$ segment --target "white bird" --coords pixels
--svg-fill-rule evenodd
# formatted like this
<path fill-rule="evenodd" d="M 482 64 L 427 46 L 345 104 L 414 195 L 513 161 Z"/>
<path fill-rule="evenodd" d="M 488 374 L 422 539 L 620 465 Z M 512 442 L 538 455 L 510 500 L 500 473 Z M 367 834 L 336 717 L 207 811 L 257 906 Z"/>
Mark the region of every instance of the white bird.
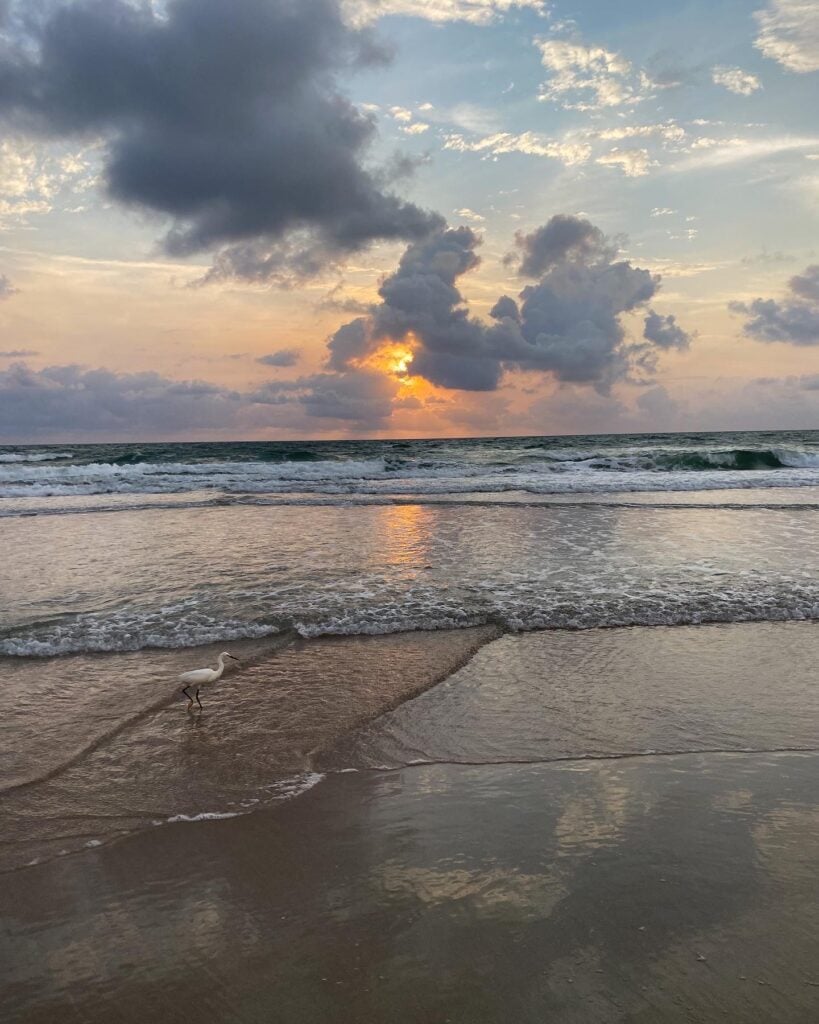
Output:
<path fill-rule="evenodd" d="M 199 698 L 201 687 L 217 681 L 222 675 L 225 667 L 224 660 L 229 659 L 237 662 L 240 660 L 226 652 L 219 654 L 218 663 L 218 668 L 214 669 L 206 668 L 185 672 L 178 677 L 185 684 L 181 692 L 189 699 L 188 710 L 192 707 L 194 698 L 188 691 L 188 686 L 196 686 L 195 698 L 201 709 L 203 704 Z"/>

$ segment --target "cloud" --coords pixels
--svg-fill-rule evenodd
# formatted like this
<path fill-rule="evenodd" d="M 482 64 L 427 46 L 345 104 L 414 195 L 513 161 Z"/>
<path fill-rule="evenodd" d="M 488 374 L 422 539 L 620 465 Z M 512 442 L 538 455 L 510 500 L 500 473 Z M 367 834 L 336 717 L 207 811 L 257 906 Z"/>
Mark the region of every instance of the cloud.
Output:
<path fill-rule="evenodd" d="M 670 168 L 675 171 L 685 171 L 727 166 L 744 161 L 761 159 L 786 153 L 819 148 L 819 136 L 801 136 L 779 135 L 759 138 L 738 137 L 721 139 L 705 136 L 699 138 L 692 145 L 692 153 Z"/>
<path fill-rule="evenodd" d="M 651 372 L 659 350 L 686 347 L 689 337 L 673 319 L 649 311 L 641 341 L 629 343 L 621 315 L 646 307 L 659 290 L 660 276 L 617 259 L 617 247 L 586 219 L 559 215 L 537 230 L 517 237 L 519 273 L 540 279 L 522 290 L 517 300 L 502 295 L 491 310 L 490 325 L 471 316 L 457 285 L 458 278 L 477 267 L 480 238 L 468 227 L 444 230 L 407 248 L 396 271 L 385 279 L 379 290 L 381 301 L 365 316 L 343 326 L 329 340 L 328 369 L 345 372 L 368 361 L 386 342 L 405 342 L 414 354 L 406 372 L 445 388 L 472 391 L 495 391 L 505 371 L 516 369 L 550 373 L 559 381 L 589 384 L 605 393 L 616 380 Z"/>
<path fill-rule="evenodd" d="M 742 329 L 746 335 L 760 341 L 771 342 L 784 342 L 800 346 L 819 345 L 819 265 L 811 265 L 800 275 L 793 276 L 789 282 L 790 295 L 781 301 L 758 298 L 749 303 L 741 302 L 732 302 L 729 307 L 734 312 L 748 317 Z"/>
<path fill-rule="evenodd" d="M 759 26 L 759 33 L 754 43 L 764 56 L 778 62 L 789 72 L 806 73 L 819 70 L 819 9 L 814 0 L 769 0 L 767 7 L 754 15 Z"/>
<path fill-rule="evenodd" d="M 744 265 L 781 263 L 794 261 L 796 257 L 790 254 L 777 250 L 771 252 L 763 247 L 762 251 L 756 254 L 743 257 L 740 262 Z"/>
<path fill-rule="evenodd" d="M 616 254 L 616 250 L 607 240 L 602 231 L 586 219 L 569 215 L 558 214 L 553 216 L 549 222 L 527 235 L 519 232 L 516 236 L 516 244 L 520 252 L 519 274 L 526 277 L 540 277 L 560 263 L 569 259 L 581 263 L 612 260 Z"/>
<path fill-rule="evenodd" d="M 168 437 L 198 433 L 228 433 L 240 436 L 248 429 L 272 426 L 309 433 L 316 418 L 332 422 L 332 429 L 351 427 L 363 431 L 379 428 L 391 414 L 400 385 L 394 378 L 374 371 L 353 369 L 340 373 L 315 374 L 288 381 L 270 381 L 251 393 L 243 393 L 206 381 L 174 381 L 154 372 L 120 373 L 105 369 L 87 369 L 76 365 L 50 366 L 38 372 L 19 362 L 0 372 L 0 437 L 30 440 L 40 437 Z"/>
<path fill-rule="evenodd" d="M 652 161 L 647 150 L 642 148 L 632 148 L 626 149 L 614 148 L 608 153 L 597 158 L 596 162 L 604 166 L 611 166 L 620 167 L 627 177 L 639 177 L 648 174 L 650 167 L 656 166 L 656 162 Z"/>
<path fill-rule="evenodd" d="M 363 429 L 370 430 L 382 425 L 391 416 L 400 387 L 399 382 L 388 374 L 368 368 L 346 367 L 338 372 L 319 373 L 287 381 L 269 382 L 247 396 L 248 401 L 260 405 L 281 405 L 298 402 L 308 417 L 352 422 Z"/>
<path fill-rule="evenodd" d="M 390 189 L 406 168 L 373 168 L 367 161 L 376 123 L 339 92 L 336 82 L 341 73 L 384 62 L 387 54 L 368 29 L 355 29 L 342 20 L 336 0 L 170 0 L 160 8 L 121 0 L 87 0 L 45 7 L 42 17 L 25 17 L 25 0 L 11 0 L 26 34 L 8 35 L 0 56 L 0 117 L 10 129 L 52 139 L 99 139 L 104 145 L 103 179 L 109 195 L 124 204 L 158 213 L 171 220 L 163 247 L 175 256 L 219 249 L 214 276 L 266 277 L 310 273 L 379 239 L 417 239 L 442 223 L 441 218 L 404 201 Z"/>
<path fill-rule="evenodd" d="M 453 150 L 460 152 L 478 152 L 493 156 L 515 153 L 546 157 L 557 160 L 568 166 L 572 166 L 585 163 L 591 155 L 591 147 L 583 142 L 566 140 L 562 141 L 546 139 L 528 131 L 517 134 L 502 132 L 494 133 L 475 140 L 467 140 L 460 134 L 455 133 L 447 135 L 444 142 L 444 149 Z"/>
<path fill-rule="evenodd" d="M 336 374 L 319 374 L 308 379 L 308 387 L 301 397 L 301 401 L 307 414 L 313 417 L 352 421 L 372 427 L 388 419 L 392 413 L 393 403 L 399 388 L 398 382 L 383 373 L 358 369 Z"/>
<path fill-rule="evenodd" d="M 662 349 L 670 349 L 685 350 L 690 346 L 691 336 L 677 324 L 675 316 L 671 315 L 662 316 L 651 309 L 645 320 L 644 335 L 646 339 Z"/>
<path fill-rule="evenodd" d="M 275 367 L 291 367 L 297 364 L 301 356 L 300 350 L 296 349 L 283 349 L 257 358 L 256 362 L 265 365 Z"/>
<path fill-rule="evenodd" d="M 629 138 L 649 138 L 657 135 L 662 141 L 677 143 L 685 139 L 687 132 L 672 120 L 660 123 L 636 125 L 623 125 L 601 130 L 593 133 L 589 133 L 590 136 L 604 141 L 614 141 Z"/>
<path fill-rule="evenodd" d="M 444 136 L 444 149 L 480 153 L 486 158 L 515 153 L 558 160 L 567 167 L 583 165 L 591 161 L 597 148 L 596 162 L 605 166 L 619 167 L 627 176 L 642 176 L 657 164 L 645 148 L 606 148 L 606 152 L 599 152 L 605 144 L 626 139 L 640 139 L 662 149 L 679 150 L 687 138 L 687 132 L 683 127 L 672 120 L 651 124 L 623 124 L 607 128 L 576 128 L 568 131 L 558 138 L 550 138 L 531 131 L 516 133 L 497 131 L 470 139 L 459 133 L 450 133 Z"/>
<path fill-rule="evenodd" d="M 0 301 L 1 301 L 10 297 L 18 291 L 13 285 L 7 276 L 0 274 Z"/>
<path fill-rule="evenodd" d="M 15 358 L 23 358 L 36 356 L 40 353 L 36 350 L 24 349 L 16 349 L 14 350 L 10 350 L 0 351 L 0 358 L 8 359 Z"/>
<path fill-rule="evenodd" d="M 381 17 L 392 15 L 421 18 L 438 23 L 462 21 L 478 25 L 488 25 L 499 17 L 515 9 L 530 9 L 540 14 L 545 14 L 549 6 L 548 0 L 343 0 L 346 15 L 355 23 L 365 23 Z"/>
<path fill-rule="evenodd" d="M 452 211 L 459 217 L 459 218 L 477 223 L 484 222 L 486 218 L 482 215 L 466 207 Z"/>
<path fill-rule="evenodd" d="M 6 137 L 0 143 L 0 226 L 25 224 L 31 216 L 48 214 L 64 200 L 73 206 L 65 212 L 78 212 L 77 205 L 78 197 L 96 184 L 95 156 L 84 147 L 57 145 L 38 145 L 24 139 Z"/>
<path fill-rule="evenodd" d="M 154 372 L 120 374 L 104 369 L 86 370 L 77 366 L 54 366 L 35 372 L 19 362 L 0 373 L 0 436 L 32 438 L 45 434 L 98 434 L 104 436 L 153 436 L 199 429 L 220 429 L 234 424 L 241 397 L 235 392 L 217 385 L 196 381 L 180 382 L 167 379 Z"/>
<path fill-rule="evenodd" d="M 722 85 L 731 92 L 738 95 L 747 96 L 763 87 L 757 76 L 735 67 L 715 66 L 712 70 L 712 80 L 715 84 Z"/>
<path fill-rule="evenodd" d="M 585 111 L 616 107 L 639 99 L 628 80 L 631 73 L 631 64 L 621 55 L 598 46 L 586 46 L 581 43 L 560 39 L 549 38 L 536 40 L 535 45 L 540 51 L 542 64 L 552 75 L 541 87 L 540 99 L 554 101 L 566 109 Z"/>

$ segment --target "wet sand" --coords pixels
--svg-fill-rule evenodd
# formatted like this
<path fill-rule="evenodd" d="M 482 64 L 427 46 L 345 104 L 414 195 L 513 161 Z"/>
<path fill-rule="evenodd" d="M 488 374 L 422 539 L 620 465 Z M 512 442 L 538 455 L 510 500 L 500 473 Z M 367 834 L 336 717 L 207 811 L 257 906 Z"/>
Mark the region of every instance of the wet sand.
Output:
<path fill-rule="evenodd" d="M 818 756 L 813 754 L 735 755 L 710 754 L 534 766 L 430 766 L 337 775 L 281 809 L 226 821 L 172 826 L 19 873 L 1 895 L 5 1019 L 23 1024 L 66 1022 L 227 1022 L 469 1024 L 515 1022 L 814 1022 L 819 1014 L 819 909 L 815 865 L 819 855 Z"/>
<path fill-rule="evenodd" d="M 73 831 L 122 823 L 124 801 L 152 799 L 165 816 L 157 828 L 135 817 L 130 834 L 0 876 L 0 1004 L 12 1024 L 166 1024 L 314 1024 L 565 1024 L 637 1024 L 706 1022 L 814 1024 L 819 1017 L 819 767 L 815 624 L 761 624 L 497 635 L 491 630 L 307 642 L 268 656 L 259 650 L 198 719 L 172 703 L 146 712 L 57 776 L 3 797 L 4 843 L 24 826 Z M 168 822 L 168 811 L 244 792 L 280 770 L 330 773 L 296 798 L 220 820 Z"/>

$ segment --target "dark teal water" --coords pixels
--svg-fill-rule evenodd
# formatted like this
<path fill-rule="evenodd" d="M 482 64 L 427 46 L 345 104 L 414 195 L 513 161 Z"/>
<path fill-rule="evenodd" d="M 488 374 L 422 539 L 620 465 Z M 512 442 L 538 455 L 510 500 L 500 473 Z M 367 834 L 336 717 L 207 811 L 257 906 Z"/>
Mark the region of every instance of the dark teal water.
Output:
<path fill-rule="evenodd" d="M 152 494 L 179 495 L 205 491 L 212 496 L 275 495 L 283 498 L 308 495 L 381 498 L 410 495 L 420 500 L 444 494 L 585 494 L 813 486 L 819 484 L 819 431 L 503 438 L 446 440 L 128 444 L 0 447 L 0 499 Z M 7 504 L 0 514 L 18 507 Z"/>

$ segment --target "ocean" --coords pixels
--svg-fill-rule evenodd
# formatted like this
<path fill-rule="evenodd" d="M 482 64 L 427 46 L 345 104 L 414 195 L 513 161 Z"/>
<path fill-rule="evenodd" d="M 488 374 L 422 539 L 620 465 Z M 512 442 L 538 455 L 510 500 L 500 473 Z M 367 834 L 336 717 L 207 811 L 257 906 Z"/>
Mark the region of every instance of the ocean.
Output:
<path fill-rule="evenodd" d="M 25 446 L 0 448 L 0 510 L 5 551 L 0 568 L 0 654 L 22 657 L 188 646 L 289 633 L 305 637 L 445 628 L 492 623 L 510 630 L 815 617 L 818 608 L 816 511 L 819 506 L 819 431 L 724 434 L 344 442 Z"/>
<path fill-rule="evenodd" d="M 607 742 L 529 728 L 532 707 L 549 698 L 530 683 L 540 677 L 538 637 L 590 636 L 565 649 L 589 651 L 584 673 L 607 678 L 617 664 L 620 692 L 628 692 L 627 654 L 610 627 L 679 629 L 689 661 L 705 623 L 734 631 L 707 672 L 726 680 L 743 652 L 757 649 L 739 623 L 782 623 L 801 675 L 790 716 L 769 743 L 802 746 L 810 739 L 791 727 L 808 704 L 804 667 L 811 663 L 809 621 L 819 617 L 819 431 L 387 441 L 9 446 L 0 448 L 0 740 L 3 746 L 0 868 L 11 869 L 171 821 L 238 815 L 309 789 L 328 771 L 360 764 L 361 755 L 320 764 L 317 755 L 344 734 L 457 671 L 480 649 L 489 660 L 488 681 L 506 676 L 486 653 L 529 633 L 534 662 L 489 727 L 469 701 L 473 689 L 435 689 L 447 712 L 436 726 L 433 712 L 402 739 L 378 743 L 363 761 L 368 766 L 451 757 L 439 725 L 475 714 L 482 724 L 460 747 L 473 763 L 513 748 L 522 735 L 527 759 L 651 750 L 742 749 L 757 742 L 739 713 L 727 712 L 718 729 L 691 726 L 691 710 L 664 711 L 664 732 L 629 741 L 625 721 L 615 720 Z M 186 715 L 176 676 L 211 663 L 222 649 L 242 659 L 205 698 L 205 712 Z M 640 699 L 651 708 L 653 688 L 647 683 Z"/>

